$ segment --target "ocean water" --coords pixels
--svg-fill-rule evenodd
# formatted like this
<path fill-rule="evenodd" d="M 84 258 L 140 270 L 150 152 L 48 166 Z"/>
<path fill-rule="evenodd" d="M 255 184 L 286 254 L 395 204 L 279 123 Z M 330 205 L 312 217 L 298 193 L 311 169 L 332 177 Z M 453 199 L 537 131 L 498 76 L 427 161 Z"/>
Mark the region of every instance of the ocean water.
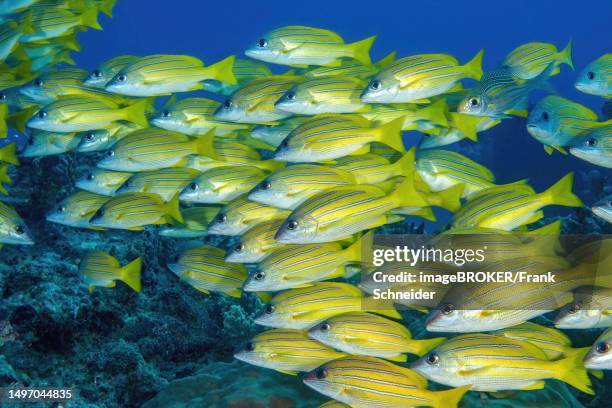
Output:
<path fill-rule="evenodd" d="M 71 388 L 75 394 L 73 401 L 37 406 L 90 407 L 254 407 L 316 407 L 328 399 L 303 386 L 300 376 L 290 376 L 236 361 L 232 354 L 263 328 L 253 322 L 263 307 L 261 300 L 249 294 L 237 299 L 217 294 L 205 295 L 178 279 L 167 267 L 180 252 L 202 242 L 223 247 L 229 241 L 222 237 L 207 237 L 201 241 L 162 238 L 154 231 L 95 231 L 72 228 L 46 222 L 44 214 L 75 190 L 74 183 L 95 163 L 90 156 L 71 154 L 23 160 L 15 172 L 8 202 L 15 206 L 32 231 L 36 244 L 31 247 L 6 245 L 0 251 L 0 386 Z M 561 50 L 572 38 L 575 72 L 565 66 L 550 81 L 556 93 L 601 113 L 604 99 L 579 92 L 573 86 L 577 71 L 612 48 L 612 2 L 603 0 L 585 2 L 536 0 L 499 3 L 488 1 L 399 1 L 359 2 L 314 0 L 307 2 L 270 1 L 262 2 L 213 2 L 193 0 L 119 0 L 113 11 L 114 17 L 99 16 L 103 31 L 89 30 L 78 35 L 83 50 L 72 55 L 78 67 L 90 70 L 116 55 L 185 54 L 199 57 L 209 65 L 230 55 L 243 56 L 244 49 L 266 32 L 280 26 L 297 24 L 332 29 L 350 42 L 377 35 L 371 54 L 375 61 L 396 50 L 399 57 L 419 53 L 450 53 L 464 63 L 484 48 L 484 70 L 494 69 L 513 48 L 531 41 L 552 42 Z M 460 152 L 491 169 L 500 184 L 525 179 L 540 192 L 569 172 L 575 172 L 575 190 L 587 207 L 612 192 L 612 171 L 557 152 L 550 155 L 526 132 L 525 119 L 514 117 L 479 135 L 479 144 L 466 140 L 443 148 Z M 595 396 L 584 395 L 559 381 L 548 381 L 545 390 L 511 392 L 506 395 L 470 393 L 460 407 L 610 407 L 612 377 L 608 370 L 602 379 L 592 378 Z M 95 248 L 110 252 L 124 264 L 138 257 L 143 257 L 142 291 L 137 294 L 121 283 L 114 288 L 97 288 L 90 294 L 77 269 L 84 252 Z M 575 234 L 611 234 L 611 227 L 584 208 L 546 207 L 546 221 L 561 219 L 564 232 Z M 602 330 L 568 331 L 574 347 L 590 347 Z M 424 316 L 405 311 L 405 320 L 415 335 L 424 335 Z M 425 222 L 426 232 L 433 233 L 446 225 L 451 213 L 436 209 L 437 222 Z M 416 145 L 421 136 L 417 131 L 403 134 L 407 146 Z M 224 100 L 219 95 L 197 92 L 188 95 Z M 531 105 L 547 94 L 538 90 L 531 95 Z M 26 139 L 12 130 L 7 141 Z M 538 323 L 551 325 L 550 316 L 538 318 Z M 423 219 L 412 217 L 407 222 L 422 223 Z M 283 72 L 285 67 L 273 66 L 274 72 Z"/>

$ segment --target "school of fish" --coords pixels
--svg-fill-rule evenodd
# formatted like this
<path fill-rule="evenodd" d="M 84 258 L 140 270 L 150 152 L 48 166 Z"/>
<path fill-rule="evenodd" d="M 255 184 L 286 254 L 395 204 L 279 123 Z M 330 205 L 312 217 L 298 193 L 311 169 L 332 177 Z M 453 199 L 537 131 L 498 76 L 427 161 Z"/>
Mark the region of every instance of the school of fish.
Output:
<path fill-rule="evenodd" d="M 321 407 L 456 407 L 467 391 L 489 392 L 542 389 L 547 379 L 558 379 L 585 393 L 592 394 L 590 376 L 612 369 L 612 311 L 601 306 L 612 302 L 612 285 L 604 279 L 598 287 L 585 289 L 579 276 L 588 248 L 563 257 L 547 245 L 521 240 L 513 231 L 559 236 L 559 222 L 535 230 L 528 225 L 541 219 L 546 206 L 583 207 L 574 192 L 571 172 L 544 191 L 537 192 L 524 180 L 499 185 L 490 169 L 461 154 L 442 147 L 466 139 L 478 141 L 478 134 L 516 116 L 527 117 L 526 131 L 550 153 L 555 150 L 612 169 L 612 124 L 580 104 L 556 95 L 546 96 L 528 111 L 529 96 L 535 89 L 550 90 L 549 78 L 573 66 L 571 40 L 563 50 L 550 43 L 527 43 L 510 52 L 496 69 L 482 72 L 483 49 L 466 62 L 447 54 L 389 55 L 377 62 L 370 59 L 374 36 L 351 43 L 328 29 L 299 26 L 280 27 L 255 38 L 242 57 L 232 56 L 205 64 L 199 57 L 183 55 L 116 56 L 88 72 L 75 66 L 68 52 L 80 50 L 76 34 L 87 28 L 101 29 L 96 14 L 111 13 L 115 0 L 21 0 L 0 2 L 0 137 L 6 137 L 8 128 L 28 133 L 28 145 L 17 155 L 15 141 L 0 148 L 0 192 L 8 195 L 9 167 L 19 165 L 21 159 L 74 152 L 99 158 L 96 165 L 78 180 L 73 193 L 48 211 L 46 220 L 75 228 L 139 230 L 154 228 L 161 237 L 197 239 L 211 234 L 229 237 L 227 249 L 198 244 L 177 255 L 167 266 L 178 278 L 204 294 L 214 292 L 238 298 L 252 291 L 266 303 L 255 322 L 266 328 L 234 355 L 244 362 L 294 375 L 304 372 L 303 383 L 332 400 Z M 393 304 L 384 310 L 366 307 L 365 299 L 380 285 L 366 278 L 357 286 L 350 278 L 361 272 L 362 256 L 377 228 L 414 216 L 435 221 L 432 206 L 454 213 L 443 239 L 489 233 L 500 270 L 536 268 L 560 270 L 570 276 L 561 306 L 518 285 L 501 292 L 541 306 L 520 311 L 496 310 L 485 286 L 467 294 L 452 287 L 447 295 L 457 303 L 408 305 L 430 313 L 425 328 L 433 335 L 415 340 Z M 114 287 L 119 281 L 140 292 L 141 257 L 123 264 L 109 253 L 97 250 L 83 254 L 79 269 L 87 288 Z M 576 74 L 576 89 L 607 99 L 612 98 L 612 54 L 606 53 Z M 0 244 L 34 246 L 36 238 L 14 208 L 0 201 Z M 574 348 L 562 329 L 608 328 L 591 348 Z M 528 320 L 561 307 L 552 329 Z M 591 208 L 596 215 L 612 223 L 612 203 L 604 200 Z M 424 135 L 417 146 L 406 148 L 402 132 L 417 131 Z M 452 273 L 447 264 L 419 266 L 441 274 Z M 180 95 L 189 91 L 206 91 L 211 98 Z M 485 303 L 480 311 L 465 307 L 474 299 Z M 267 63 L 285 66 L 287 71 L 275 74 Z M 431 391 L 428 381 L 446 386 L 446 390 Z M 407 367 L 407 354 L 419 358 Z M 453 337 L 436 337 L 436 332 L 451 333 Z"/>

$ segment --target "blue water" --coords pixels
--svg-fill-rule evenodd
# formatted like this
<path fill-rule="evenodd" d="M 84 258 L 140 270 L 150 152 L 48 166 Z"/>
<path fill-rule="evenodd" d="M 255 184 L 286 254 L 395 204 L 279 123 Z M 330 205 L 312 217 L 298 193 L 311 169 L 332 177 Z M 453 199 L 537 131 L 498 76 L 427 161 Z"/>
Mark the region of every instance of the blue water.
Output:
<path fill-rule="evenodd" d="M 609 26 L 612 15 L 612 1 L 598 0 L 585 2 L 542 0 L 501 2 L 487 1 L 381 1 L 359 2 L 314 0 L 306 2 L 295 2 L 275 0 L 262 1 L 205 2 L 197 0 L 179 0 L 171 2 L 159 0 L 137 1 L 118 1 L 114 12 L 115 19 L 100 16 L 104 32 L 90 30 L 79 37 L 84 45 L 82 52 L 74 55 L 78 65 L 90 69 L 106 59 L 122 54 L 184 53 L 198 56 L 209 64 L 231 54 L 242 55 L 244 49 L 268 30 L 293 23 L 334 29 L 350 42 L 374 35 L 378 36 L 372 50 L 373 60 L 380 59 L 395 49 L 400 57 L 417 53 L 443 52 L 453 54 L 461 61 L 469 61 L 480 49 L 485 48 L 484 69 L 491 69 L 497 66 L 508 52 L 521 44 L 532 41 L 552 42 L 562 49 L 572 37 L 574 44 L 573 60 L 577 71 L 610 49 L 612 34 Z M 475 148 L 466 141 L 450 149 L 469 149 L 462 151 L 492 169 L 499 182 L 509 182 L 528 177 L 536 190 L 543 190 L 569 171 L 586 172 L 591 170 L 606 171 L 571 156 L 547 155 L 539 143 L 526 133 L 524 119 L 514 118 L 481 135 L 481 140 L 494 145 L 480 151 L 476 157 L 469 152 Z M 561 74 L 552 78 L 551 83 L 558 94 L 584 104 L 599 113 L 603 103 L 603 99 L 578 92 L 572 85 L 577 73 L 563 65 Z M 415 144 L 419 136 L 410 134 L 406 138 L 408 143 Z M 545 94 L 536 92 L 532 97 L 534 103 Z M 588 204 L 592 197 L 583 197 Z"/>

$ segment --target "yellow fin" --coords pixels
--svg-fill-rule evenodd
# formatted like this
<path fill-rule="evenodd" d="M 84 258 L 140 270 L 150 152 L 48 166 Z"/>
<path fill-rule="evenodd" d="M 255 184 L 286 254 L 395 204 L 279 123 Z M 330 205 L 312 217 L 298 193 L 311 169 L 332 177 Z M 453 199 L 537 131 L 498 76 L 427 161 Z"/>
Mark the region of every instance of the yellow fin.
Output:
<path fill-rule="evenodd" d="M 214 130 L 210 130 L 210 131 L 203 135 L 198 137 L 195 141 L 195 149 L 198 154 L 208 157 L 212 159 L 217 159 L 217 157 L 214 145 Z"/>
<path fill-rule="evenodd" d="M 404 118 L 400 117 L 380 127 L 376 128 L 378 142 L 385 144 L 395 150 L 402 153 L 406 152 L 404 144 L 402 138 L 402 129 L 404 121 Z"/>
<path fill-rule="evenodd" d="M 388 360 L 398 362 L 406 362 L 407 360 L 407 355 L 405 354 L 399 354 L 399 355 L 388 357 L 385 358 Z"/>
<path fill-rule="evenodd" d="M 211 75 L 215 80 L 232 85 L 236 85 L 237 81 L 233 71 L 235 56 L 232 55 L 206 68 L 211 71 Z"/>
<path fill-rule="evenodd" d="M 356 60 L 360 62 L 365 65 L 371 65 L 371 59 L 369 53 L 376 36 L 372 36 L 362 40 L 348 45 L 352 51 L 352 57 Z"/>
<path fill-rule="evenodd" d="M 480 50 L 469 62 L 464 65 L 464 69 L 465 68 L 469 77 L 476 80 L 480 80 L 483 74 L 482 65 L 484 50 Z"/>
<path fill-rule="evenodd" d="M 80 16 L 81 24 L 84 26 L 93 28 L 97 30 L 103 30 L 97 19 L 98 13 L 98 7 L 93 7 L 83 12 Z"/>
<path fill-rule="evenodd" d="M 594 395 L 595 393 L 591 387 L 591 382 L 586 370 L 583 365 L 583 359 L 588 350 L 578 349 L 578 351 L 572 353 L 563 359 L 553 362 L 555 368 L 553 370 L 556 376 L 556 378 L 567 383 L 577 389 L 590 395 Z"/>
<path fill-rule="evenodd" d="M 434 403 L 434 408 L 456 408 L 463 397 L 472 387 L 469 385 L 459 387 L 443 391 L 440 391 L 433 393 L 436 399 Z"/>
<path fill-rule="evenodd" d="M 180 211 L 179 200 L 179 194 L 177 193 L 168 203 L 164 204 L 165 210 L 168 215 L 180 223 L 184 223 L 184 220 Z"/>
<path fill-rule="evenodd" d="M 146 99 L 142 99 L 135 103 L 122 109 L 125 114 L 125 119 L 136 124 L 147 128 L 149 124 L 146 117 L 146 111 L 150 104 L 150 100 L 145 98 Z"/>
<path fill-rule="evenodd" d="M 558 56 L 558 60 L 561 65 L 563 63 L 569 66 L 574 71 L 574 67 L 572 59 L 572 53 L 573 39 L 570 38 L 569 42 L 563 50 L 559 52 Z"/>
<path fill-rule="evenodd" d="M 16 142 L 13 142 L 1 148 L 0 149 L 0 161 L 5 162 L 16 165 L 19 165 L 20 163 L 18 159 L 15 154 L 16 150 Z"/>
<path fill-rule="evenodd" d="M 242 291 L 240 289 L 236 288 L 237 289 L 233 289 L 225 293 L 228 295 L 228 296 L 240 299 L 242 295 Z"/>
<path fill-rule="evenodd" d="M 575 195 L 572 191 L 573 182 L 574 176 L 573 172 L 570 172 L 559 180 L 559 181 L 541 194 L 550 204 L 573 207 L 582 207 L 583 203 L 580 198 Z"/>
<path fill-rule="evenodd" d="M 120 275 L 120 279 L 136 292 L 139 293 L 141 290 L 141 280 L 140 276 L 142 264 L 141 258 L 139 257 L 134 260 L 128 264 L 121 268 Z"/>

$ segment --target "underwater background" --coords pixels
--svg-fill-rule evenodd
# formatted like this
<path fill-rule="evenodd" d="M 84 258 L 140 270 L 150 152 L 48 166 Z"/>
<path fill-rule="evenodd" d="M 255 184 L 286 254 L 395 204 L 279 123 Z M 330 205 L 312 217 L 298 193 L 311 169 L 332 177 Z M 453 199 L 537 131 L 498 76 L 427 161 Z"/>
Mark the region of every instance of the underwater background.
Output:
<path fill-rule="evenodd" d="M 252 323 L 263 304 L 253 294 L 236 299 L 216 294 L 206 296 L 178 279 L 166 266 L 190 242 L 161 237 L 154 231 L 95 231 L 76 229 L 45 221 L 47 211 L 75 190 L 74 184 L 96 160 L 74 153 L 23 160 L 12 175 L 14 180 L 7 202 L 16 207 L 32 232 L 36 246 L 4 246 L 0 253 L 0 385 L 63 386 L 77 390 L 76 400 L 64 404 L 71 407 L 314 407 L 327 400 L 304 386 L 300 379 L 233 360 L 233 352 L 263 328 Z M 465 62 L 484 48 L 484 69 L 493 69 L 515 46 L 532 41 L 548 41 L 562 48 L 571 38 L 574 42 L 573 61 L 577 71 L 611 48 L 612 1 L 515 1 L 511 2 L 397 1 L 360 2 L 330 1 L 205 2 L 194 0 L 119 0 L 113 11 L 113 19 L 100 15 L 103 31 L 92 30 L 78 34 L 83 51 L 72 54 L 77 66 L 89 71 L 115 55 L 189 54 L 211 63 L 233 54 L 240 55 L 260 34 L 280 26 L 295 24 L 331 28 L 350 42 L 377 34 L 371 57 L 376 61 L 395 49 L 400 56 L 428 52 L 445 52 Z M 612 193 L 611 171 L 556 152 L 550 156 L 525 130 L 525 119 L 516 117 L 480 134 L 478 144 L 467 140 L 446 147 L 462 153 L 491 169 L 500 184 L 524 178 L 539 192 L 570 171 L 576 172 L 575 191 L 587 206 Z M 137 294 L 124 285 L 89 293 L 77 269 L 82 252 L 98 247 L 123 260 L 143 257 L 142 291 Z M 471 394 L 459 406 L 521 406 L 610 407 L 612 376 L 607 371 L 603 380 L 593 379 L 594 397 L 572 391 L 564 384 L 552 380 L 544 391 L 519 394 L 510 400 L 487 400 Z M 545 210 L 545 223 L 560 218 L 565 234 L 612 234 L 611 226 L 585 209 L 554 208 Z M 604 99 L 577 92 L 573 85 L 576 73 L 566 67 L 550 81 L 558 93 L 601 113 Z M 591 345 L 600 331 L 594 330 L 568 331 L 575 347 Z M 426 233 L 438 232 L 450 215 L 440 210 L 437 223 L 425 222 Z M 404 137 L 407 147 L 418 143 L 418 132 L 406 132 Z M 23 136 L 12 130 L 6 140 L 26 144 Z M 411 217 L 403 223 L 406 230 L 424 221 Z M 202 242 L 221 244 L 220 237 L 205 237 Z M 213 94 L 194 91 L 193 95 L 221 99 Z M 531 97 L 533 104 L 545 94 L 537 91 Z M 414 321 L 415 335 L 423 325 Z"/>

